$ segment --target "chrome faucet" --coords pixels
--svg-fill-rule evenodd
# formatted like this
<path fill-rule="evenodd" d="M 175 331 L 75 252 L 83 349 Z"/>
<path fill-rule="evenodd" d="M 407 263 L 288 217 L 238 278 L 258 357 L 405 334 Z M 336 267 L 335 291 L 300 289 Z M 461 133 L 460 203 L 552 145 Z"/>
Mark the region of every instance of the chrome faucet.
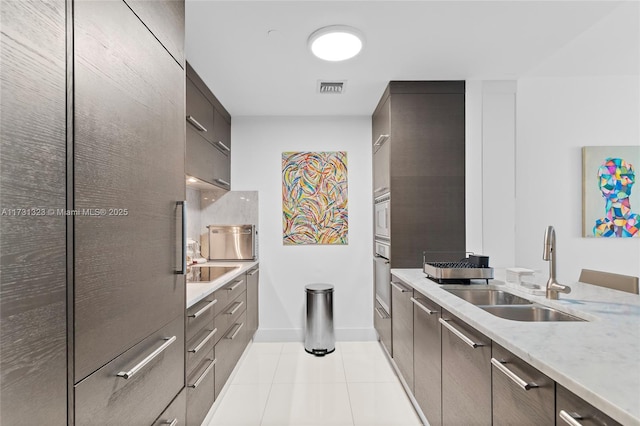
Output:
<path fill-rule="evenodd" d="M 544 243 L 543 260 L 549 261 L 549 278 L 546 287 L 546 298 L 550 299 L 557 300 L 560 292 L 567 294 L 571 292 L 571 288 L 568 286 L 559 284 L 556 279 L 556 238 L 553 226 L 548 226 L 545 232 L 544 239 Z"/>

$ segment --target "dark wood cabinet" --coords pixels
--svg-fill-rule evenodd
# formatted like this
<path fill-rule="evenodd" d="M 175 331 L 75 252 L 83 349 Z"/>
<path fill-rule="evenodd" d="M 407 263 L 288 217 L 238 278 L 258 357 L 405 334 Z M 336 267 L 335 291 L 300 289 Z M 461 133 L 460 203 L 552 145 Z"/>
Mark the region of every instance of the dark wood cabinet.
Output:
<path fill-rule="evenodd" d="M 229 191 L 231 185 L 230 168 L 231 146 L 231 116 L 213 94 L 202 79 L 187 62 L 187 92 L 186 96 L 187 110 L 186 120 L 191 124 L 187 127 L 186 174 Z"/>
<path fill-rule="evenodd" d="M 585 426 L 621 426 L 621 424 L 608 416 L 570 391 L 559 384 L 556 384 L 556 401 L 555 408 L 556 412 L 555 419 L 557 426 L 579 424 Z M 576 423 L 571 423 L 572 419 Z"/>
<path fill-rule="evenodd" d="M 413 319 L 413 304 L 411 301 L 413 294 L 412 288 L 403 283 L 396 277 L 392 275 L 391 286 L 392 286 L 391 299 L 392 319 L 391 317 L 393 358 L 405 381 L 412 393 L 414 389 L 414 349 L 413 340 L 414 336 Z"/>
<path fill-rule="evenodd" d="M 390 231 L 392 239 L 390 259 L 392 268 L 422 267 L 423 253 L 427 252 L 427 257 L 435 256 L 434 252 L 457 252 L 457 258 L 465 253 L 465 81 L 417 81 L 413 82 L 391 81 L 372 116 L 374 197 L 390 191 Z M 447 260 L 433 258 L 429 260 Z"/>
<path fill-rule="evenodd" d="M 493 412 L 493 425 L 529 425 L 533 426 L 554 425 L 555 382 L 533 367 L 494 342 L 492 346 L 492 390 Z"/>
<path fill-rule="evenodd" d="M 214 386 L 215 380 L 215 368 L 217 361 L 215 357 L 215 353 L 212 348 L 187 378 L 187 425 L 192 426 L 200 426 L 215 400 Z"/>
<path fill-rule="evenodd" d="M 74 7 L 75 87 L 75 190 L 74 197 L 76 210 L 105 209 L 106 215 L 75 215 L 75 379 L 76 383 L 160 328 L 172 318 L 184 317 L 185 295 L 185 276 L 176 274 L 180 239 L 179 230 L 181 218 L 176 203 L 185 198 L 184 171 L 184 71 L 123 2 L 76 2 Z"/>
<path fill-rule="evenodd" d="M 155 421 L 152 426 L 172 426 L 170 425 L 178 426 L 186 424 L 186 396 L 187 390 L 183 389 L 174 399 L 161 415 Z"/>
<path fill-rule="evenodd" d="M 442 425 L 442 384 L 441 327 L 439 321 L 441 314 L 441 307 L 414 289 L 412 300 L 413 304 L 414 350 L 414 396 L 422 411 L 431 426 L 437 426 Z"/>
<path fill-rule="evenodd" d="M 246 276 L 247 288 L 247 292 L 246 296 L 247 300 L 247 328 L 248 338 L 252 339 L 259 326 L 259 268 L 257 267 L 247 272 Z"/>
<path fill-rule="evenodd" d="M 243 311 L 237 319 L 229 328 L 216 345 L 215 350 L 219 360 L 216 366 L 215 383 L 215 392 L 217 398 L 230 376 L 245 348 L 248 341 L 248 335 L 246 325 L 246 311 Z"/>
<path fill-rule="evenodd" d="M 379 336 L 379 339 L 390 356 L 392 355 L 392 336 L 391 317 L 381 304 L 376 299 L 374 310 L 374 326 Z"/>
<path fill-rule="evenodd" d="M 0 409 L 3 425 L 67 425 L 67 361 L 66 230 L 67 218 L 62 212 L 66 207 L 66 74 L 65 0 L 51 0 L 46 2 L 2 1 L 0 6 L 2 47 L 0 51 L 0 78 L 2 85 L 0 124 L 0 179 L 2 183 L 2 215 L 0 223 Z"/>
<path fill-rule="evenodd" d="M 442 310 L 442 316 L 439 320 L 442 332 L 442 424 L 447 425 L 492 425 L 491 348 L 491 340 L 455 317 L 445 310 Z"/>

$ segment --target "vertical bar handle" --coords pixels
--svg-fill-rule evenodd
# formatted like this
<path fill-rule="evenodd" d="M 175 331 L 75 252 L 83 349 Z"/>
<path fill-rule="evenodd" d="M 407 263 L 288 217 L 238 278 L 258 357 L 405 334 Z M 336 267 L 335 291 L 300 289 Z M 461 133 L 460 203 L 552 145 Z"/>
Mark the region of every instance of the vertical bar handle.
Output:
<path fill-rule="evenodd" d="M 187 242 L 186 244 L 187 237 L 187 233 L 186 226 L 187 228 L 186 219 L 186 201 L 177 201 L 177 205 L 181 207 L 181 241 L 181 254 L 180 269 L 176 271 L 176 275 L 186 275 L 187 267 L 186 254 L 186 250 Z"/>

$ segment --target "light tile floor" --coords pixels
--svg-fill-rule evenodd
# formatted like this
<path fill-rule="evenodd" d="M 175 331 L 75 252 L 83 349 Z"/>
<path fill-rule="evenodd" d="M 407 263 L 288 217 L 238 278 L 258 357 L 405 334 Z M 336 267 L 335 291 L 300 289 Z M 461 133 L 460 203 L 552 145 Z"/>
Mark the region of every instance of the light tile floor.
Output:
<path fill-rule="evenodd" d="M 335 352 L 324 357 L 316 357 L 305 352 L 302 343 L 253 343 L 238 368 L 210 421 L 203 426 L 256 426 L 260 425 L 295 426 L 314 425 L 413 426 L 422 424 L 378 342 L 337 342 Z"/>

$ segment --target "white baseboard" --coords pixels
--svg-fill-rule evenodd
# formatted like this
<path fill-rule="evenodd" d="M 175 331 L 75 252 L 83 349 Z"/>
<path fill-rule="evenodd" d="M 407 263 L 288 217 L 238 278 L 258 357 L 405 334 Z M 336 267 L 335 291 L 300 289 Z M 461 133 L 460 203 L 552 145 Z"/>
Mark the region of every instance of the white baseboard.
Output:
<path fill-rule="evenodd" d="M 304 341 L 304 329 L 269 329 L 259 328 L 254 336 L 254 342 L 299 342 Z M 346 328 L 344 329 L 335 329 L 335 336 L 337 341 L 377 341 L 377 335 L 374 328 Z"/>

